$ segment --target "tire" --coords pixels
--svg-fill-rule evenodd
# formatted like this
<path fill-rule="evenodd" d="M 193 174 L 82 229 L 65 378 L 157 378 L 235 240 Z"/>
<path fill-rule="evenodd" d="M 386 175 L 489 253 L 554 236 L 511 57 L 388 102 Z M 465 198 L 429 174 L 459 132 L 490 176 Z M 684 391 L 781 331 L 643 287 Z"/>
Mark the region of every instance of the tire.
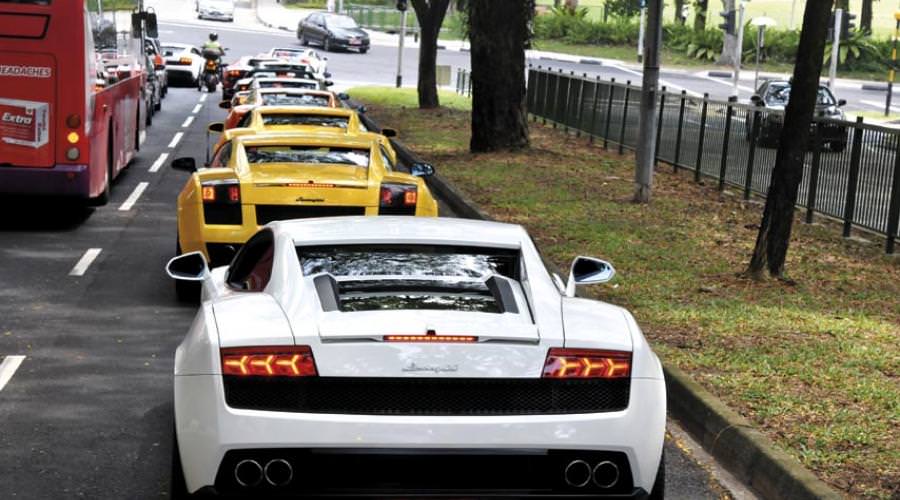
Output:
<path fill-rule="evenodd" d="M 323 50 L 326 52 L 332 52 L 331 40 L 330 37 L 325 36 L 323 44 Z"/>
<path fill-rule="evenodd" d="M 152 125 L 152 118 L 154 107 L 152 103 L 152 98 L 151 101 L 147 103 L 146 108 L 145 125 L 149 127 L 150 126 Z"/>
<path fill-rule="evenodd" d="M 359 52 L 361 54 L 365 54 L 367 53 L 369 49 L 367 48 L 362 48 L 364 49 L 360 49 Z"/>
<path fill-rule="evenodd" d="M 212 93 L 216 92 L 217 84 L 211 81 L 206 83 L 207 92 Z"/>
<path fill-rule="evenodd" d="M 301 45 L 307 47 L 309 46 L 309 42 L 305 35 L 302 32 L 298 34 L 298 36 Z"/>
<path fill-rule="evenodd" d="M 157 111 L 161 111 L 162 107 L 162 96 L 161 96 L 159 101 L 154 105 L 154 110 Z"/>
<path fill-rule="evenodd" d="M 663 452 L 658 470 L 652 490 L 648 496 L 648 500 L 663 500 L 665 497 L 665 477 L 666 473 L 665 460 L 665 452 Z"/>

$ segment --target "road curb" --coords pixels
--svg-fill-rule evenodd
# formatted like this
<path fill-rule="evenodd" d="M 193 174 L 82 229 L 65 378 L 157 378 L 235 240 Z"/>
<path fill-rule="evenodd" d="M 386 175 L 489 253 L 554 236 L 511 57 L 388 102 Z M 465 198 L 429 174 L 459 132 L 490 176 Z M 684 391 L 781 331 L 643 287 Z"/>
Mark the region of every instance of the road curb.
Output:
<path fill-rule="evenodd" d="M 668 413 L 676 420 L 718 461 L 738 478 L 766 499 L 812 500 L 816 499 L 841 500 L 841 495 L 815 476 L 797 460 L 775 446 L 774 442 L 753 427 L 751 423 L 693 380 L 679 368 L 663 362 L 666 380 Z M 482 220 L 494 220 L 487 213 L 445 179 L 437 174 L 425 180 L 431 190 L 460 217 Z M 402 142 L 391 139 L 399 158 L 406 164 L 423 160 Z M 370 130 L 380 130 L 378 124 L 370 117 L 361 114 L 362 119 Z"/>

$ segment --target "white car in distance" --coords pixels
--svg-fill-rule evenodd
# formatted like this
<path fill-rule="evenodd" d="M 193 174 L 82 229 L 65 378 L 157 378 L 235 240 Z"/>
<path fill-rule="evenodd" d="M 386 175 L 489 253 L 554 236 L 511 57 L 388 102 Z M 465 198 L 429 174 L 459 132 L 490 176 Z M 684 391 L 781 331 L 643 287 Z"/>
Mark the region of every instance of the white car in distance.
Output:
<path fill-rule="evenodd" d="M 175 279 L 203 282 L 202 304 L 174 359 L 175 441 L 173 463 L 173 499 L 207 491 L 252 497 L 360 494 L 400 497 L 424 493 L 476 498 L 485 495 L 569 497 L 663 498 L 666 391 L 660 364 L 631 314 L 620 307 L 574 296 L 575 285 L 607 282 L 615 272 L 605 261 L 583 257 L 574 259 L 567 282 L 547 271 L 530 237 L 521 226 L 461 219 L 397 217 L 339 217 L 269 223 L 250 239 L 227 267 L 209 270 L 200 252 L 175 257 L 166 268 Z"/>
<path fill-rule="evenodd" d="M 204 60 L 199 49 L 195 46 L 188 44 L 166 42 L 168 43 L 161 43 L 161 51 L 166 64 L 166 70 L 169 81 L 185 82 L 195 87 L 203 67 Z"/>
<path fill-rule="evenodd" d="M 324 74 L 327 72 L 327 64 L 328 58 L 319 55 L 317 51 L 307 48 L 285 47 L 275 47 L 265 54 L 273 58 L 304 64 L 311 68 L 317 78 L 324 79 L 331 77 Z"/>
<path fill-rule="evenodd" d="M 196 4 L 197 15 L 198 19 L 209 19 L 233 22 L 235 11 L 235 0 L 199 0 Z"/>

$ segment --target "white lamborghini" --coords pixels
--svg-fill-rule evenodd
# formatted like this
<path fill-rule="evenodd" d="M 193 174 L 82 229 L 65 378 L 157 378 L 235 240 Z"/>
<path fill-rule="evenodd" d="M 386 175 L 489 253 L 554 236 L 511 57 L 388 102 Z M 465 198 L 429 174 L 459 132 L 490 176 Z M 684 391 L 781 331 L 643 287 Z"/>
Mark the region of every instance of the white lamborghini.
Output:
<path fill-rule="evenodd" d="M 227 268 L 209 269 L 199 252 L 175 257 L 166 268 L 172 278 L 203 282 L 203 303 L 174 360 L 175 440 L 173 463 L 173 498 L 187 498 L 198 492 L 251 498 L 345 496 L 406 497 L 424 495 L 453 498 L 491 496 L 662 498 L 664 489 L 663 445 L 666 419 L 666 393 L 661 366 L 629 311 L 606 303 L 574 297 L 575 285 L 606 282 L 615 274 L 608 262 L 580 256 L 573 261 L 567 282 L 548 271 L 527 232 L 520 226 L 468 220 L 401 217 L 344 217 L 275 222 L 263 228 L 244 245 Z"/>

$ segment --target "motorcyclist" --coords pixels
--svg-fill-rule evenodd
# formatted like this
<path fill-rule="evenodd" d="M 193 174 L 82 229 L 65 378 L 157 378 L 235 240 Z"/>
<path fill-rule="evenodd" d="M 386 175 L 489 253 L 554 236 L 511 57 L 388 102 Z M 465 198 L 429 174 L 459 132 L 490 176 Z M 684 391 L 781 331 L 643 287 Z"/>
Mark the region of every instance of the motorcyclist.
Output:
<path fill-rule="evenodd" d="M 218 41 L 218 33 L 209 33 L 209 39 L 203 44 L 202 48 L 205 52 L 207 50 L 218 53 L 220 57 L 224 55 L 224 50 L 221 45 Z"/>

